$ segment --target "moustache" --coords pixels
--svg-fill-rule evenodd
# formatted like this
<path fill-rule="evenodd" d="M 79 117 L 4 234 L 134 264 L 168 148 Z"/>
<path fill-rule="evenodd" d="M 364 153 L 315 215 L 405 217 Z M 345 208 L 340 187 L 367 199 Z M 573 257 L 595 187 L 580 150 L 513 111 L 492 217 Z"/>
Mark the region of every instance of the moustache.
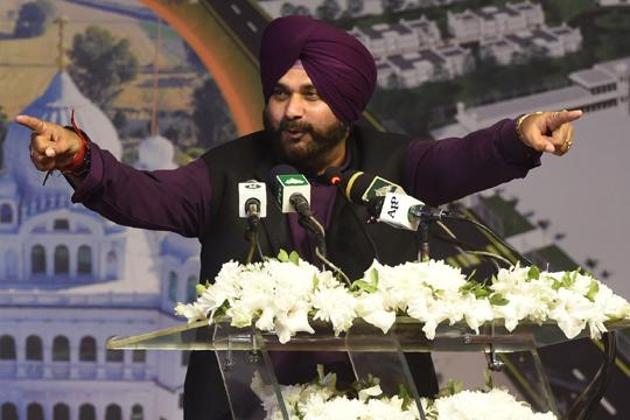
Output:
<path fill-rule="evenodd" d="M 287 120 L 283 119 L 280 123 L 278 129 L 279 133 L 281 131 L 293 130 L 291 131 L 299 131 L 307 133 L 313 133 L 313 128 L 311 124 L 302 121 L 292 120 Z"/>

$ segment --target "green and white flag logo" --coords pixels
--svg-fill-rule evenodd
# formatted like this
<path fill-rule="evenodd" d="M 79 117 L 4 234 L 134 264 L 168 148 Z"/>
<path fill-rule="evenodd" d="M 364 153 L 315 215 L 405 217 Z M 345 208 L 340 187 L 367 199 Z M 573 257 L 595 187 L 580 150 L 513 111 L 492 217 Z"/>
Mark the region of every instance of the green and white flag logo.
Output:
<path fill-rule="evenodd" d="M 278 175 L 279 180 L 282 185 L 287 187 L 300 186 L 308 185 L 309 184 L 305 176 L 300 174 L 291 174 L 287 175 Z"/>

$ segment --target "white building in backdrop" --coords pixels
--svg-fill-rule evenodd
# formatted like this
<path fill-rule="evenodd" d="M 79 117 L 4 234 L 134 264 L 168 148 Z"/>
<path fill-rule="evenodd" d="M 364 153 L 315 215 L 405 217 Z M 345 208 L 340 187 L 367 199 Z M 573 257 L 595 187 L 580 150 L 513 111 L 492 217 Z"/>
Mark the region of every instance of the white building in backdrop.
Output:
<path fill-rule="evenodd" d="M 181 352 L 107 351 L 104 343 L 113 335 L 131 335 L 158 329 L 182 322 L 174 318 L 172 308 L 177 301 L 191 301 L 199 272 L 199 243 L 171 234 L 127 228 L 109 222 L 90 210 L 70 202 L 71 189 L 65 179 L 54 175 L 42 186 L 43 174 L 34 169 L 29 157 L 27 129 L 11 123 L 4 142 L 4 167 L 0 174 L 0 416 L 3 420 L 26 419 L 84 420 L 153 419 L 176 420 L 182 418 L 181 407 L 186 354 Z M 81 94 L 67 73 L 59 71 L 41 96 L 22 112 L 67 126 L 72 108 L 76 109 L 79 125 L 91 133 L 98 144 L 120 159 L 122 149 L 115 129 L 103 112 Z M 149 138 L 140 145 L 138 166 L 143 169 L 174 168 L 172 145 L 162 138 Z"/>
<path fill-rule="evenodd" d="M 540 4 L 526 1 L 515 3 L 507 3 L 502 6 L 487 6 L 473 10 L 468 9 L 462 12 L 447 12 L 447 29 L 456 42 L 475 42 L 490 37 L 494 37 L 529 29 L 534 29 L 544 24 L 545 20 L 544 12 Z"/>
<path fill-rule="evenodd" d="M 600 261 L 595 274 L 603 276 L 604 270 L 610 274 L 604 281 L 618 294 L 630 299 L 630 286 L 627 279 L 630 274 L 627 264 L 627 238 L 630 233 L 630 225 L 622 222 L 630 211 L 630 191 L 627 187 L 630 171 L 626 161 L 630 151 L 628 136 L 630 129 L 630 57 L 595 64 L 590 68 L 569 74 L 570 86 L 541 93 L 469 108 L 460 105 L 456 117 L 457 123 L 433 130 L 433 138 L 461 137 L 472 131 L 489 126 L 504 118 L 511 118 L 530 112 L 545 110 L 582 109 L 587 114 L 575 122 L 575 144 L 569 153 L 561 158 L 544 155 L 542 166 L 530 172 L 525 181 L 515 180 L 500 187 L 504 196 L 518 198 L 517 211 L 524 215 L 535 210 L 536 218 L 548 220 L 551 224 L 544 235 L 529 233 L 526 241 L 507 238 L 519 251 L 531 253 L 550 245 L 552 235 L 566 234 L 560 247 L 580 265 L 590 258 Z"/>
<path fill-rule="evenodd" d="M 560 58 L 567 54 L 577 52 L 582 46 L 582 36 L 579 28 L 572 28 L 564 24 L 555 27 L 542 26 L 532 30 L 524 30 L 506 35 L 485 38 L 480 41 L 479 55 L 486 58 L 493 57 L 499 65 L 510 65 L 518 60 L 522 62 L 531 59 L 535 55 L 543 55 L 552 58 Z"/>

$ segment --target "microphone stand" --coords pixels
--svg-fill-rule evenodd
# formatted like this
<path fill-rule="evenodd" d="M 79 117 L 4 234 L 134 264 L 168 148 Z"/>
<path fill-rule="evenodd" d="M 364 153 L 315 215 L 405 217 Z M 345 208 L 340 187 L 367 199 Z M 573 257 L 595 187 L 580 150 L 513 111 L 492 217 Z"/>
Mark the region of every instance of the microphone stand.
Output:
<path fill-rule="evenodd" d="M 428 262 L 430 259 L 429 230 L 430 224 L 433 220 L 428 220 L 425 218 L 421 218 L 419 226 L 420 236 L 420 262 Z"/>
<path fill-rule="evenodd" d="M 246 209 L 248 228 L 245 232 L 245 237 L 250 245 L 245 260 L 245 264 L 250 264 L 252 261 L 256 250 L 258 250 L 259 257 L 263 261 L 262 253 L 258 239 L 258 229 L 260 225 L 259 208 L 259 204 L 253 200 L 249 200 L 246 203 Z"/>
<path fill-rule="evenodd" d="M 447 213 L 441 210 L 436 212 L 431 210 L 429 211 L 424 207 L 413 206 L 409 210 L 409 215 L 419 219 L 420 243 L 420 262 L 429 262 L 430 256 L 429 230 L 431 223 L 446 217 L 447 217 Z"/>

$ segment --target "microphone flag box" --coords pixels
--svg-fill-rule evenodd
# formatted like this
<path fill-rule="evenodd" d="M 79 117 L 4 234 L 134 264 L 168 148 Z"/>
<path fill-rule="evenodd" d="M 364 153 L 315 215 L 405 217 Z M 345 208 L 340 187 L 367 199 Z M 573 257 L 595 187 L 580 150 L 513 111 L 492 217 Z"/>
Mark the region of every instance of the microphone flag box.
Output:
<path fill-rule="evenodd" d="M 277 201 L 281 206 L 282 213 L 287 213 L 296 212 L 290 202 L 290 197 L 294 194 L 298 193 L 304 196 L 310 205 L 311 198 L 310 197 L 310 184 L 304 175 L 300 174 L 287 174 L 283 175 L 277 175 L 278 184 Z"/>
<path fill-rule="evenodd" d="M 253 180 L 245 182 L 241 182 L 238 184 L 239 202 L 239 217 L 243 218 L 247 217 L 247 208 L 248 201 L 252 200 L 258 204 L 259 210 L 259 217 L 262 218 L 266 217 L 267 198 L 266 185 L 264 182 L 260 182 Z"/>
<path fill-rule="evenodd" d="M 383 205 L 379 216 L 377 220 L 388 224 L 397 228 L 417 231 L 420 221 L 418 218 L 410 217 L 409 212 L 410 208 L 417 205 L 421 205 L 424 203 L 406 194 L 390 193 L 385 194 Z"/>
<path fill-rule="evenodd" d="M 375 198 L 385 196 L 388 192 L 394 193 L 405 194 L 404 189 L 400 186 L 390 181 L 379 176 L 375 176 L 370 184 L 361 198 L 365 203 L 368 203 Z"/>

